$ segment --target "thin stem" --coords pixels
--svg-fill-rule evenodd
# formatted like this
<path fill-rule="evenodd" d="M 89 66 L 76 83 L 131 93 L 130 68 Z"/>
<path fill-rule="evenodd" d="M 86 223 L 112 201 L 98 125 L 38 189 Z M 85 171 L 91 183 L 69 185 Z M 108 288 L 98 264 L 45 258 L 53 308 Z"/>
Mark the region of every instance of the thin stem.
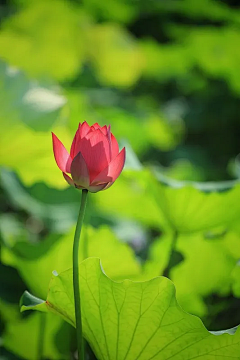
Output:
<path fill-rule="evenodd" d="M 178 232 L 175 230 L 173 233 L 171 245 L 169 259 L 166 267 L 164 271 L 163 272 L 163 276 L 170 278 L 169 277 L 170 271 L 172 266 L 172 262 L 175 249 L 178 236 Z"/>
<path fill-rule="evenodd" d="M 46 314 L 42 313 L 40 313 L 39 326 L 39 332 L 37 348 L 37 360 L 42 360 L 44 357 L 44 339 L 46 323 Z"/>
<path fill-rule="evenodd" d="M 75 307 L 76 329 L 77 338 L 78 354 L 78 360 L 85 360 L 84 341 L 82 331 L 81 305 L 80 295 L 79 272 L 79 245 L 81 232 L 84 216 L 86 205 L 88 190 L 84 189 L 82 192 L 81 204 L 78 217 L 74 238 L 73 251 L 73 283 L 74 293 Z"/>
<path fill-rule="evenodd" d="M 82 255 L 83 253 L 83 260 L 87 258 L 88 256 L 88 236 L 87 232 L 85 232 L 83 242 Z"/>

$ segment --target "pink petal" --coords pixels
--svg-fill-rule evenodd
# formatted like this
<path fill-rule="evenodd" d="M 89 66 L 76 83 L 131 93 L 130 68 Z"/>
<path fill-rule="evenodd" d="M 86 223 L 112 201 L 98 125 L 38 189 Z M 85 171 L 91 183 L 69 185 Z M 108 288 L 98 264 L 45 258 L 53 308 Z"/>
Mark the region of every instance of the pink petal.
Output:
<path fill-rule="evenodd" d="M 99 129 L 102 127 L 97 123 L 98 122 L 94 123 L 91 127 L 95 130 Z"/>
<path fill-rule="evenodd" d="M 81 123 L 79 123 L 79 125 L 74 137 L 73 141 L 71 146 L 70 155 L 72 158 L 73 159 L 77 154 L 75 150 L 76 150 L 76 144 L 78 143 L 80 135 L 79 132 L 80 126 L 81 128 Z"/>
<path fill-rule="evenodd" d="M 89 185 L 89 174 L 86 162 L 85 162 L 84 158 L 81 153 L 80 151 L 77 156 L 73 159 L 71 166 L 71 172 L 72 178 L 75 184 L 79 185 L 83 187 L 88 187 Z"/>
<path fill-rule="evenodd" d="M 80 150 L 86 162 L 88 169 L 90 177 L 90 182 L 106 167 L 107 167 L 110 160 L 109 142 L 106 136 L 104 136 L 100 129 L 98 129 L 88 134 L 81 142 L 80 146 Z"/>
<path fill-rule="evenodd" d="M 63 171 L 63 176 L 64 178 L 68 183 L 70 185 L 74 187 L 75 187 L 74 181 L 65 173 Z"/>
<path fill-rule="evenodd" d="M 107 183 L 107 185 L 101 190 L 106 190 L 111 187 L 114 183 L 115 182 L 111 182 Z"/>
<path fill-rule="evenodd" d="M 91 128 L 95 130 L 100 129 L 104 135 L 107 135 L 107 130 L 108 132 L 107 127 L 105 124 L 102 128 L 98 123 L 96 123 L 92 125 Z"/>
<path fill-rule="evenodd" d="M 112 133 L 111 136 L 111 142 L 112 156 L 113 160 L 119 153 L 119 148 L 118 143 L 114 135 Z"/>
<path fill-rule="evenodd" d="M 70 173 L 70 168 L 72 160 L 68 152 L 62 143 L 57 137 L 54 133 L 52 133 L 53 149 L 55 159 L 57 164 L 61 171 L 62 170 L 64 172 Z"/>
<path fill-rule="evenodd" d="M 106 125 L 102 127 L 100 127 L 100 130 L 104 133 L 102 134 L 107 135 L 108 131 L 108 129 Z"/>
<path fill-rule="evenodd" d="M 113 183 L 119 176 L 124 166 L 126 154 L 125 148 L 123 148 L 121 152 L 114 158 L 104 170 L 97 175 L 91 183 L 91 185 L 97 185 L 100 183 L 105 183 L 109 182 Z"/>
<path fill-rule="evenodd" d="M 95 185 L 95 186 L 93 185 L 89 186 L 88 189 L 90 192 L 95 193 L 99 191 L 106 189 L 104 188 L 109 184 L 105 183 L 103 184 Z"/>
<path fill-rule="evenodd" d="M 87 123 L 88 122 L 84 121 L 81 126 L 79 130 L 80 132 L 80 137 L 81 139 L 85 137 L 89 132 L 91 128 L 90 127 Z"/>
<path fill-rule="evenodd" d="M 108 140 L 109 144 L 109 148 L 110 160 L 111 161 L 113 157 L 112 154 L 112 148 L 111 133 L 111 129 L 110 124 L 107 129 L 107 135 L 106 133 Z"/>
<path fill-rule="evenodd" d="M 76 133 L 73 141 L 71 151 L 72 149 L 72 154 L 70 151 L 70 153 L 73 159 L 80 151 L 81 153 L 81 142 L 82 140 L 87 134 L 92 132 L 90 126 L 88 125 L 86 121 L 84 121 L 81 125 L 80 123 Z"/>

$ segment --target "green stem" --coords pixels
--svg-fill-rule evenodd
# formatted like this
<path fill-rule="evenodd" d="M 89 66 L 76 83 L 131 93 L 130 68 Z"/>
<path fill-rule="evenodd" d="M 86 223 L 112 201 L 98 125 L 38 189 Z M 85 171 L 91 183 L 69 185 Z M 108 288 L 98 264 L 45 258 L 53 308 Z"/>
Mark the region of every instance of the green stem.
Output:
<path fill-rule="evenodd" d="M 173 233 L 171 245 L 169 258 L 168 263 L 164 271 L 163 272 L 163 276 L 170 278 L 169 277 L 170 271 L 172 266 L 172 262 L 175 249 L 178 236 L 178 232 L 175 230 Z"/>
<path fill-rule="evenodd" d="M 75 307 L 76 329 L 77 338 L 78 354 L 78 360 L 84 360 L 85 358 L 84 345 L 84 341 L 82 331 L 81 307 L 80 293 L 79 274 L 79 247 L 80 237 L 83 221 L 86 205 L 88 190 L 84 189 L 82 192 L 81 204 L 78 217 L 75 233 L 74 239 L 73 250 L 73 283 L 74 293 Z"/>
<path fill-rule="evenodd" d="M 37 353 L 37 360 L 42 360 L 44 357 L 44 339 L 46 323 L 46 314 L 42 313 L 40 313 L 40 317 L 39 322 L 40 320 L 39 327 L 39 331 Z"/>

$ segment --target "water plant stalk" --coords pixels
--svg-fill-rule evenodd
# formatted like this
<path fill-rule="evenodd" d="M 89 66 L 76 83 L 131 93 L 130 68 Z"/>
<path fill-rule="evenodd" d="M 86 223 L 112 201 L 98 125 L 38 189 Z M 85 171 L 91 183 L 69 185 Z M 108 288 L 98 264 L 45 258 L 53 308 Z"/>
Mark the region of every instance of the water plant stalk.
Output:
<path fill-rule="evenodd" d="M 75 307 L 76 329 L 77 340 L 78 352 L 78 360 L 85 360 L 85 355 L 84 342 L 82 330 L 81 302 L 80 290 L 79 275 L 79 250 L 80 238 L 86 206 L 88 190 L 84 189 L 82 191 L 82 195 L 80 208 L 77 223 L 74 237 L 73 252 L 73 279 L 74 297 Z"/>

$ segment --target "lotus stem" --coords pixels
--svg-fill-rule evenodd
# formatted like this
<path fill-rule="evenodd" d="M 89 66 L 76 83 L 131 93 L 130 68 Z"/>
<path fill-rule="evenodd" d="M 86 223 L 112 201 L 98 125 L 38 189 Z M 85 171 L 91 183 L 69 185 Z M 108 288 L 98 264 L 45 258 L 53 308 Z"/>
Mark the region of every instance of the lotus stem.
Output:
<path fill-rule="evenodd" d="M 84 342 L 82 330 L 81 302 L 80 294 L 79 271 L 79 247 L 81 231 L 84 217 L 87 199 L 88 190 L 84 189 L 83 188 L 82 193 L 81 204 L 78 217 L 74 238 L 73 251 L 73 279 L 74 297 L 75 307 L 76 329 L 77 340 L 78 352 L 78 360 L 85 360 L 85 355 Z"/>

